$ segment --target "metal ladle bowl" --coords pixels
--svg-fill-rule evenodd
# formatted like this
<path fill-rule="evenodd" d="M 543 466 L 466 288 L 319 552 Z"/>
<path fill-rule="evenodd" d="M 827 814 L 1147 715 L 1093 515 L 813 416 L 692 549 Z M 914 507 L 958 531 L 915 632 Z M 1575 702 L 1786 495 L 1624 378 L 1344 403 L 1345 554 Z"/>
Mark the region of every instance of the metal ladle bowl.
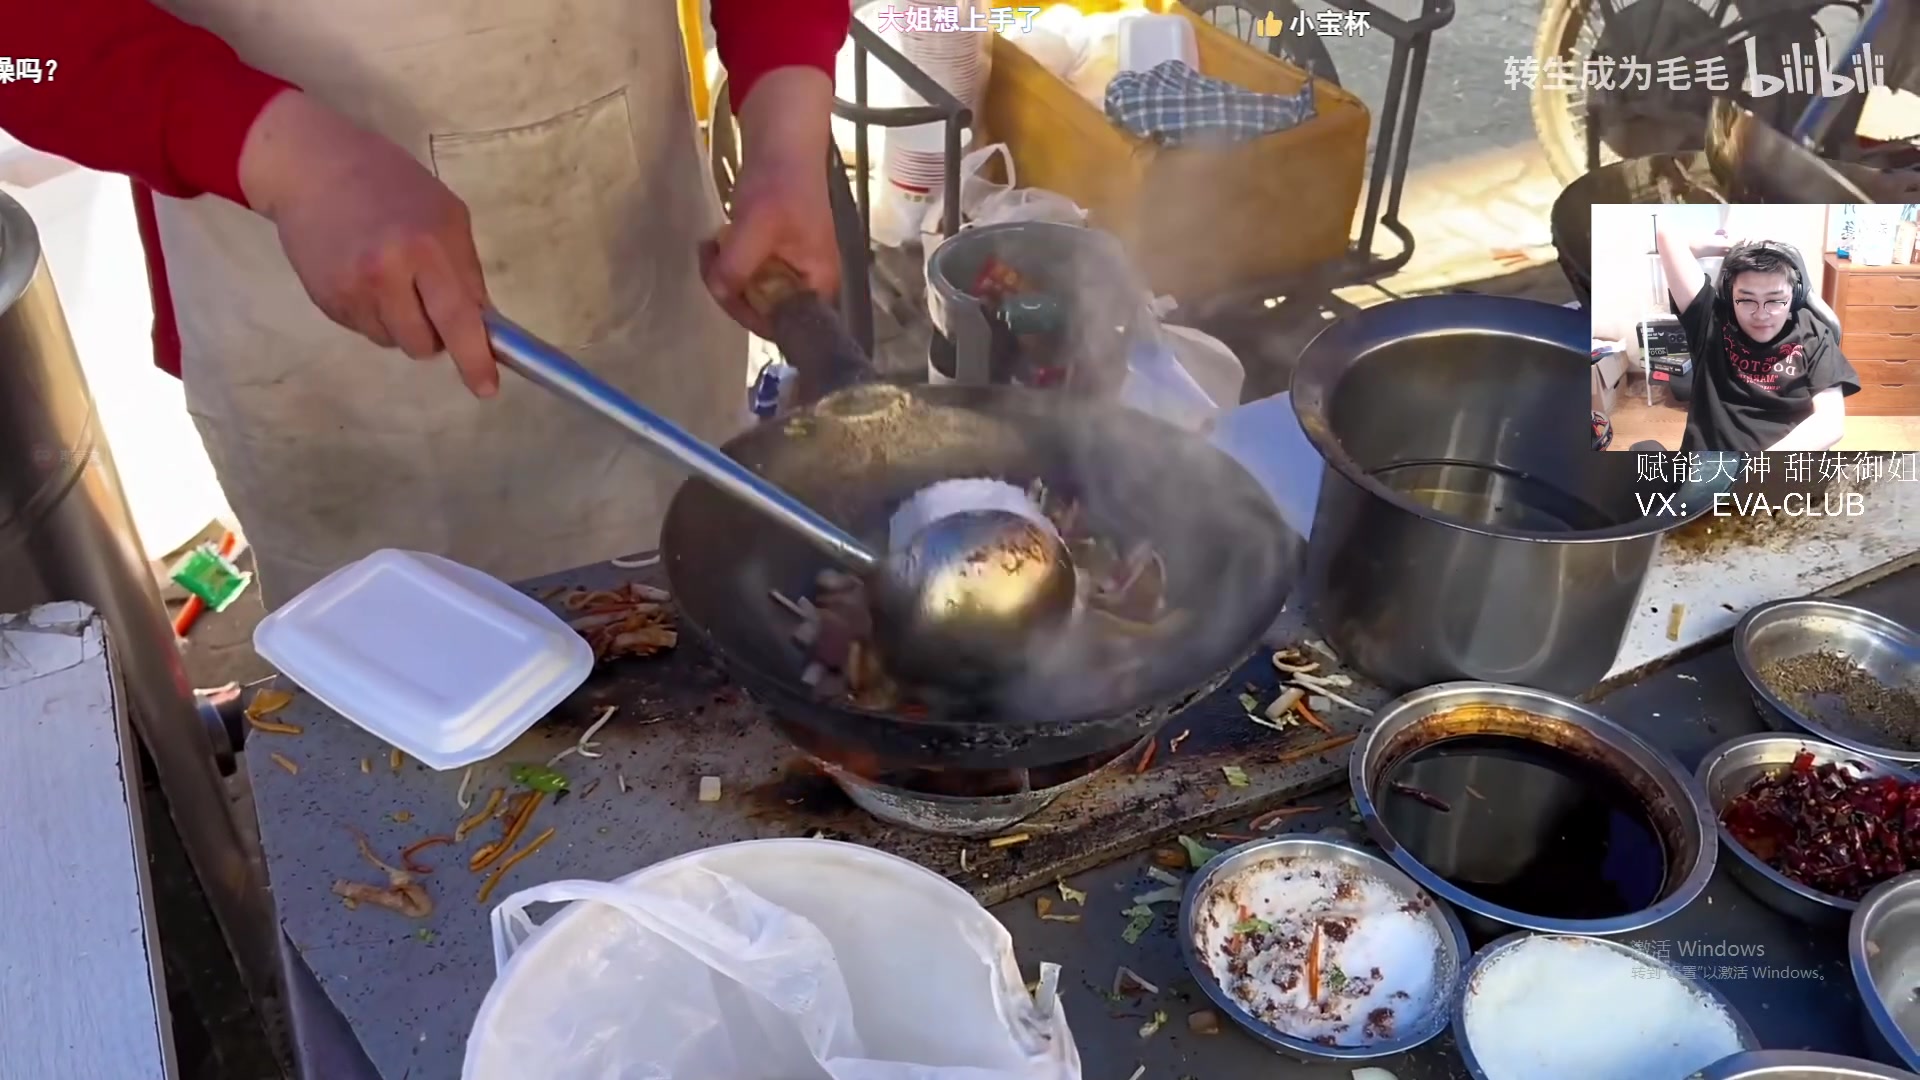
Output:
<path fill-rule="evenodd" d="M 867 584 L 877 632 L 875 643 L 896 673 L 941 685 L 988 686 L 1017 674 L 1036 637 L 1056 631 L 1072 614 L 1078 585 L 1070 556 L 1060 536 L 1017 514 L 995 509 L 958 513 L 931 521 L 898 552 L 883 558 L 855 537 L 718 450 L 632 400 L 564 353 L 493 310 L 484 313 L 490 341 L 499 363 L 555 394 L 609 420 L 774 523 L 797 534 Z"/>

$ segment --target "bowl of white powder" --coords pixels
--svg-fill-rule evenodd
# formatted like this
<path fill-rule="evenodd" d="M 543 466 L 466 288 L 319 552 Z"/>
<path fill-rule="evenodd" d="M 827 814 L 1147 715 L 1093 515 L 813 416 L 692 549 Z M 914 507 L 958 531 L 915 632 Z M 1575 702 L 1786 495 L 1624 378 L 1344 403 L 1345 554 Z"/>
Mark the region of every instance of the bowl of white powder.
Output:
<path fill-rule="evenodd" d="M 1220 854 L 1192 878 L 1183 897 L 1181 947 L 1191 974 L 1220 1011 L 1272 1048 L 1307 1061 L 1354 1061 L 1403 1054 L 1445 1030 L 1457 980 L 1470 951 L 1464 930 L 1454 914 L 1386 860 L 1348 842 L 1316 837 L 1284 837 L 1251 842 Z"/>
<path fill-rule="evenodd" d="M 1483 948 L 1468 965 L 1452 1013 L 1456 1044 L 1474 1080 L 1647 1080 L 1662 1077 L 1685 1077 L 1735 1053 L 1761 1048 L 1751 1029 L 1722 995 L 1651 955 L 1607 939 L 1559 934 L 1532 935 L 1522 932 L 1503 937 Z"/>

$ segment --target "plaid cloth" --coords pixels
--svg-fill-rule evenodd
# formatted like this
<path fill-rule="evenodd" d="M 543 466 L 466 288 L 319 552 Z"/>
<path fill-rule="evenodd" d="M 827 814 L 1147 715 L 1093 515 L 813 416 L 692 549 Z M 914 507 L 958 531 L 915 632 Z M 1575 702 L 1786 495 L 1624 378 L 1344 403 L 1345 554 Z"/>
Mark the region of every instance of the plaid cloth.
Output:
<path fill-rule="evenodd" d="M 1309 79 L 1295 95 L 1260 94 L 1201 74 L 1181 61 L 1170 59 L 1145 72 L 1122 72 L 1111 81 L 1105 95 L 1105 112 L 1112 121 L 1134 135 L 1172 146 L 1208 141 L 1241 142 L 1293 127 L 1315 116 L 1313 84 Z"/>

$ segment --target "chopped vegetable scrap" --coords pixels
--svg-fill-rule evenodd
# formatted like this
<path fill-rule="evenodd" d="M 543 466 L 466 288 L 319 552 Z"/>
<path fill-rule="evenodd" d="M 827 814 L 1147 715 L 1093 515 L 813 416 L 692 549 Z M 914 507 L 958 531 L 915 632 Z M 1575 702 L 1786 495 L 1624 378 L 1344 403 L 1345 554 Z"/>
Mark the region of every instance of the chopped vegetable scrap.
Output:
<path fill-rule="evenodd" d="M 567 790 L 570 782 L 564 775 L 547 766 L 524 764 L 512 766 L 511 776 L 515 784 L 543 793 L 552 794 Z"/>
<path fill-rule="evenodd" d="M 1090 654 L 1077 665 L 1080 671 L 1107 673 L 1119 681 L 1136 680 L 1144 668 L 1142 645 L 1178 632 L 1188 621 L 1188 613 L 1166 607 L 1167 568 L 1161 556 L 1146 542 L 1124 548 L 1111 537 L 1099 535 L 1078 500 L 1057 496 L 1036 480 L 1027 491 L 1065 540 L 1076 569 L 1081 615 L 1069 630 Z M 874 627 L 864 584 L 855 576 L 830 568 L 816 575 L 811 597 L 794 598 L 776 590 L 769 593 L 770 600 L 797 620 L 790 637 L 805 661 L 801 679 L 820 698 L 871 711 L 918 713 L 941 699 L 937 688 L 901 685 L 887 670 L 874 641 Z"/>
<path fill-rule="evenodd" d="M 418 874 L 429 874 L 433 872 L 433 867 L 415 863 L 414 854 L 431 847 L 452 844 L 455 840 L 449 836 L 432 836 L 417 842 L 402 851 L 402 862 L 408 871 Z"/>
<path fill-rule="evenodd" d="M 1218 852 L 1201 844 L 1187 836 L 1183 835 L 1176 838 L 1187 855 L 1188 862 L 1192 868 L 1197 869 L 1203 866 L 1216 856 Z"/>
<path fill-rule="evenodd" d="M 426 918 L 433 910 L 431 898 L 412 872 L 390 866 L 373 853 L 364 834 L 354 829 L 355 839 L 362 857 L 376 868 L 387 874 L 388 881 L 385 887 L 340 879 L 333 884 L 332 890 L 350 910 L 364 903 L 378 906 L 411 918 Z"/>
<path fill-rule="evenodd" d="M 1187 1024 L 1189 1032 L 1199 1035 L 1214 1035 L 1219 1033 L 1221 1029 L 1218 1015 L 1211 1010 L 1201 1009 L 1190 1014 L 1187 1018 Z"/>
<path fill-rule="evenodd" d="M 1119 1000 L 1126 995 L 1135 993 L 1158 994 L 1160 989 L 1126 966 L 1119 966 L 1116 971 L 1110 996 Z"/>
<path fill-rule="evenodd" d="M 504 788 L 494 788 L 479 812 L 468 818 L 461 821 L 455 830 L 454 837 L 455 842 L 462 842 L 470 832 L 491 818 L 499 807 L 506 794 Z"/>
<path fill-rule="evenodd" d="M 401 768 L 404 762 L 404 754 L 399 748 L 390 748 L 389 760 L 390 770 L 397 773 Z"/>
<path fill-rule="evenodd" d="M 1920 867 L 1920 784 L 1892 777 L 1865 780 L 1836 762 L 1816 765 L 1812 754 L 1802 750 L 1787 768 L 1757 779 L 1726 805 L 1720 818 L 1730 834 L 1758 858 L 1793 880 L 1828 895 L 1856 901 L 1881 882 Z"/>
<path fill-rule="evenodd" d="M 1067 914 L 1053 912 L 1054 901 L 1052 897 L 1042 895 L 1036 898 L 1036 914 L 1041 920 L 1070 923 L 1079 923 L 1083 916 L 1077 913 Z"/>
<path fill-rule="evenodd" d="M 519 863 L 533 854 L 555 835 L 556 828 L 550 826 L 524 847 L 501 863 L 486 880 L 476 897 L 476 904 L 485 904 L 506 873 Z"/>
<path fill-rule="evenodd" d="M 1156 1011 L 1152 1016 L 1139 1030 L 1141 1038 L 1149 1038 L 1158 1032 L 1168 1019 L 1166 1011 Z"/>
<path fill-rule="evenodd" d="M 1248 787 L 1250 782 L 1244 769 L 1235 765 L 1227 765 L 1220 768 L 1230 787 Z"/>
<path fill-rule="evenodd" d="M 276 752 L 269 755 L 271 761 L 290 775 L 299 775 L 299 765 L 284 755 Z"/>
<path fill-rule="evenodd" d="M 1183 879 L 1157 865 L 1149 865 L 1145 871 L 1146 875 L 1154 880 L 1170 886 L 1179 886 L 1183 884 Z M 1181 865 L 1185 866 L 1185 858 L 1181 856 Z"/>
<path fill-rule="evenodd" d="M 1059 879 L 1056 883 L 1063 902 L 1072 903 L 1084 906 L 1087 900 L 1087 894 L 1083 891 L 1068 886 L 1064 879 Z"/>
<path fill-rule="evenodd" d="M 698 801 L 705 803 L 714 803 L 720 801 L 722 794 L 722 780 L 716 776 L 704 776 L 700 778 L 698 792 Z"/>
<path fill-rule="evenodd" d="M 250 720 L 263 719 L 283 709 L 292 703 L 293 695 L 286 691 L 270 688 L 257 689 L 245 709 L 245 715 Z"/>
<path fill-rule="evenodd" d="M 1016 833 L 992 838 L 988 841 L 989 848 L 1005 848 L 1027 842 L 1032 836 L 1028 833 Z"/>
<path fill-rule="evenodd" d="M 244 711 L 245 718 L 253 729 L 264 733 L 294 735 L 303 734 L 303 728 L 298 725 L 267 720 L 269 716 L 287 707 L 293 700 L 293 695 L 285 691 L 268 688 L 264 688 L 256 691 Z"/>
<path fill-rule="evenodd" d="M 571 614 L 569 625 L 587 640 L 599 662 L 626 657 L 646 657 L 677 647 L 678 634 L 675 627 L 670 594 L 654 587 L 632 582 L 614 589 L 572 592 L 561 602 Z"/>
<path fill-rule="evenodd" d="M 1129 921 L 1122 931 L 1122 938 L 1129 945 L 1137 944 L 1140 939 L 1152 925 L 1157 915 L 1150 906 L 1136 904 L 1121 913 L 1129 917 Z"/>
<path fill-rule="evenodd" d="M 483 871 L 500 859 L 523 834 L 540 803 L 546 796 L 546 792 L 534 790 L 519 795 L 519 806 L 513 811 L 501 840 L 483 846 L 474 852 L 469 861 L 469 869 L 476 873 Z"/>

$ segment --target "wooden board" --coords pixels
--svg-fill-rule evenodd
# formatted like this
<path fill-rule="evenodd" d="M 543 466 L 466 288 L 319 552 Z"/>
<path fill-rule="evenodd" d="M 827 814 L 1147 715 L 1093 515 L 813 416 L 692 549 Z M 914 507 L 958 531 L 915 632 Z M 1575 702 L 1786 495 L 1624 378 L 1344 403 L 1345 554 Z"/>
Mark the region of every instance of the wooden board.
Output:
<path fill-rule="evenodd" d="M 0 787 L 0 852 L 5 860 L 0 903 L 0 1077 L 142 1080 L 175 1076 L 140 820 L 136 753 L 119 703 L 101 621 L 83 604 L 43 604 L 26 615 L 0 617 L 0 759 L 8 763 L 9 781 Z"/>

